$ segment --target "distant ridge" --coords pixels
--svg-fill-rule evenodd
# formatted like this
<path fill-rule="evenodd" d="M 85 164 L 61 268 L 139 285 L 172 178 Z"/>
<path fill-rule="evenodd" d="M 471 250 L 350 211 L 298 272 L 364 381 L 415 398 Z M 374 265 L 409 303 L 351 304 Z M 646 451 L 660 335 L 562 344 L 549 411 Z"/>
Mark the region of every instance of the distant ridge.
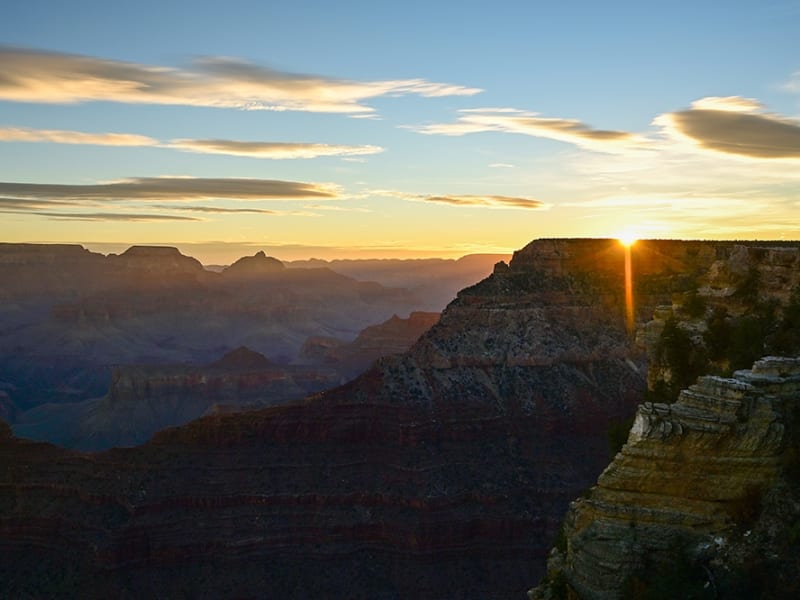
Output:
<path fill-rule="evenodd" d="M 285 267 L 282 262 L 273 257 L 268 257 L 263 251 L 259 251 L 255 255 L 242 257 L 231 265 L 222 271 L 223 275 L 248 276 L 257 275 L 267 273 L 281 272 Z"/>

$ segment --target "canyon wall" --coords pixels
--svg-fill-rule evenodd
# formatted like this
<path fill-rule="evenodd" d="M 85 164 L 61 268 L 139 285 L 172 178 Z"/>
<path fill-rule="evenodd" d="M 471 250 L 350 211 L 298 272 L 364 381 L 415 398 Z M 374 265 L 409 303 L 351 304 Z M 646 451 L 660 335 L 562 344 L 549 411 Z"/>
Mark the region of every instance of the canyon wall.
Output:
<path fill-rule="evenodd" d="M 796 597 L 800 587 L 796 569 L 785 568 L 800 563 L 800 470 L 796 469 L 800 435 L 800 358 L 800 328 L 800 252 L 796 244 L 725 244 L 705 271 L 699 272 L 688 289 L 672 295 L 672 301 L 656 308 L 653 319 L 638 329 L 637 341 L 649 357 L 648 396 L 653 400 L 640 405 L 626 443 L 585 498 L 573 501 L 549 561 L 548 576 L 530 595 L 537 598 L 723 597 Z M 789 354 L 789 358 L 753 359 L 771 351 Z"/>
<path fill-rule="evenodd" d="M 244 413 L 213 415 L 161 433 L 144 446 L 92 455 L 74 453 L 7 437 L 0 447 L 0 546 L 15 559 L 5 574 L 20 591 L 42 579 L 22 577 L 45 564 L 60 564 L 63 575 L 53 586 L 69 581 L 77 589 L 149 594 L 153 591 L 245 595 L 354 597 L 385 598 L 519 597 L 541 573 L 545 555 L 569 499 L 593 480 L 608 460 L 605 431 L 609 423 L 629 417 L 645 388 L 645 368 L 625 328 L 622 248 L 613 240 L 535 242 L 516 254 L 509 265 L 499 264 L 491 277 L 459 294 L 439 320 L 406 354 L 380 360 L 367 373 L 350 383 L 297 404 Z"/>
<path fill-rule="evenodd" d="M 800 492 L 796 452 L 800 445 L 800 358 L 767 357 L 756 362 L 750 370 L 737 371 L 733 377 L 705 376 L 681 393 L 675 404 L 645 403 L 639 407 L 627 443 L 599 478 L 587 497 L 573 502 L 565 520 L 560 544 L 551 552 L 547 581 L 530 595 L 541 598 L 568 597 L 568 590 L 586 600 L 651 597 L 670 592 L 675 597 L 796 597 L 800 584 L 796 568 L 800 558 L 797 530 L 800 519 Z"/>
<path fill-rule="evenodd" d="M 159 434 L 144 446 L 88 455 L 5 436 L 0 441 L 0 547 L 9 558 L 0 574 L 17 595 L 42 595 L 42 586 L 116 595 L 172 595 L 388 598 L 519 598 L 543 573 L 546 556 L 570 500 L 594 482 L 609 460 L 608 428 L 632 416 L 646 389 L 647 358 L 626 327 L 624 249 L 614 240 L 537 240 L 516 253 L 509 264 L 498 263 L 492 276 L 460 293 L 430 330 L 404 355 L 382 359 L 357 380 L 294 404 L 244 413 L 211 415 Z M 641 241 L 632 257 L 636 279 L 636 316 L 639 326 L 660 306 L 696 287 L 696 279 L 735 247 L 729 243 Z"/>

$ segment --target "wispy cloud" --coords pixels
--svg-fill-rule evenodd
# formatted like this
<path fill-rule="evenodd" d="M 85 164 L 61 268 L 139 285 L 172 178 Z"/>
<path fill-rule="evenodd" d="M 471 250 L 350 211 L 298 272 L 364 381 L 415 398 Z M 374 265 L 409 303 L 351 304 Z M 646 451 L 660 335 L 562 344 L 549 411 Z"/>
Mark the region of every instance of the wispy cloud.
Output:
<path fill-rule="evenodd" d="M 39 198 L 18 198 L 0 197 L 0 211 L 8 211 L 40 209 L 50 207 L 67 207 L 74 206 L 74 202 L 61 200 L 51 200 Z"/>
<path fill-rule="evenodd" d="M 182 205 L 175 204 L 171 205 L 149 205 L 153 208 L 175 211 L 175 210 L 193 212 L 227 214 L 228 213 L 233 214 L 239 213 L 262 214 L 277 214 L 277 211 L 267 209 L 249 208 L 234 208 L 190 205 Z"/>
<path fill-rule="evenodd" d="M 84 185 L 17 183 L 11 182 L 0 182 L 0 196 L 13 199 L 95 201 L 154 200 L 186 201 L 204 199 L 257 200 L 297 200 L 336 198 L 340 195 L 338 188 L 334 185 L 275 180 L 226 178 L 145 177 L 128 179 L 116 182 Z"/>
<path fill-rule="evenodd" d="M 163 214 L 143 214 L 121 213 L 74 213 L 66 212 L 62 213 L 56 212 L 34 212 L 29 214 L 46 217 L 50 219 L 70 221 L 119 221 L 142 222 L 167 221 L 201 221 L 202 219 L 186 216 Z"/>
<path fill-rule="evenodd" d="M 756 100 L 737 97 L 718 98 L 712 97 L 696 101 L 690 109 L 660 115 L 655 121 L 670 137 L 688 139 L 702 149 L 727 154 L 759 159 L 800 159 L 800 121 L 767 112 Z"/>
<path fill-rule="evenodd" d="M 384 152 L 384 148 L 374 145 L 343 145 L 316 143 L 290 142 L 245 141 L 220 139 L 174 139 L 166 143 L 144 135 L 125 133 L 92 133 L 69 130 L 52 130 L 21 127 L 0 127 L 0 142 L 42 142 L 64 144 L 119 146 L 162 147 L 187 152 L 240 156 L 269 159 L 308 159 L 320 157 L 357 157 Z"/>
<path fill-rule="evenodd" d="M 133 63 L 86 56 L 13 47 L 0 47 L 0 62 L 4 66 L 0 75 L 0 99 L 19 102 L 74 103 L 93 101 L 200 106 L 257 110 L 283 110 L 355 114 L 372 113 L 375 109 L 365 104 L 368 100 L 383 96 L 412 95 L 427 97 L 450 96 L 469 96 L 479 93 L 481 89 L 417 79 L 390 80 L 362 82 L 322 76 L 284 72 L 256 65 L 236 58 L 208 57 L 196 59 L 188 68 Z"/>
<path fill-rule="evenodd" d="M 433 124 L 408 127 L 417 132 L 430 135 L 462 136 L 467 134 L 496 131 L 520 134 L 563 141 L 593 150 L 607 151 L 645 147 L 648 140 L 638 135 L 623 131 L 595 129 L 586 124 L 574 119 L 543 117 L 538 113 L 509 108 L 486 108 L 459 110 L 460 115 L 454 123 Z"/>
<path fill-rule="evenodd" d="M 490 169 L 491 168 L 504 168 L 508 169 L 511 168 L 515 168 L 515 165 L 507 163 L 493 163 L 489 164 Z"/>
<path fill-rule="evenodd" d="M 369 213 L 374 211 L 364 207 L 348 207 L 329 204 L 316 204 L 314 205 L 305 205 L 304 208 L 311 210 L 316 210 L 332 212 L 346 212 Z"/>
<path fill-rule="evenodd" d="M 655 129 L 642 133 L 595 129 L 580 121 L 573 119 L 542 117 L 537 113 L 511 108 L 463 109 L 455 122 L 406 127 L 424 134 L 455 136 L 491 131 L 513 133 L 564 141 L 585 149 L 615 154 L 630 154 L 634 151 L 645 150 L 653 154 L 669 151 L 682 144 L 692 146 L 697 150 L 757 159 L 800 159 L 800 120 L 768 112 L 760 102 L 751 98 L 730 96 L 726 97 L 706 97 L 693 102 L 690 108 L 658 115 L 653 121 Z"/>
<path fill-rule="evenodd" d="M 395 197 L 410 201 L 429 202 L 465 207 L 481 207 L 515 209 L 529 209 L 539 210 L 549 208 L 548 204 L 539 200 L 522 197 L 495 195 L 470 195 L 458 194 L 436 195 L 414 194 L 400 191 L 388 190 L 373 190 L 371 194 L 384 196 Z"/>
<path fill-rule="evenodd" d="M 383 148 L 372 145 L 353 146 L 312 143 L 256 142 L 225 140 L 178 139 L 170 142 L 168 146 L 176 149 L 200 153 L 221 154 L 276 159 L 304 159 L 328 156 L 356 156 L 383 153 Z"/>
<path fill-rule="evenodd" d="M 64 130 L 54 130 L 13 127 L 0 128 L 0 142 L 47 142 L 63 144 L 99 145 L 108 146 L 154 146 L 159 144 L 158 140 L 143 135 L 124 133 L 92 133 Z"/>

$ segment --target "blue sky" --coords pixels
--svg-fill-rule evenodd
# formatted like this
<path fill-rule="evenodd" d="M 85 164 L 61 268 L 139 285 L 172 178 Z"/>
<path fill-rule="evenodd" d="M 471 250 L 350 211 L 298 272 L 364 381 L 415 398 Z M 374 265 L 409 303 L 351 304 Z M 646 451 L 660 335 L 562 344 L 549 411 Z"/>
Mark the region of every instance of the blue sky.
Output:
<path fill-rule="evenodd" d="M 214 5 L 182 2 L 45 2 L 8 0 L 0 8 L 0 240 L 80 243 L 109 251 L 133 243 L 169 243 L 208 262 L 224 262 L 262 248 L 279 257 L 455 256 L 471 252 L 513 250 L 538 237 L 639 235 L 645 237 L 800 239 L 800 2 L 403 2 L 229 2 Z"/>

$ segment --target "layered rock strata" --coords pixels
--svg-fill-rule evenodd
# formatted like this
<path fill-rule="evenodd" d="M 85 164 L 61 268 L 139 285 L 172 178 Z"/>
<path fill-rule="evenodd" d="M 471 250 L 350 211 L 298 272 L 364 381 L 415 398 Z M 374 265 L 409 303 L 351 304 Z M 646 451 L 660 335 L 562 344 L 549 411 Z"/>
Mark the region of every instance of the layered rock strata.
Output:
<path fill-rule="evenodd" d="M 622 248 L 613 240 L 534 242 L 487 280 L 462 292 L 408 353 L 383 360 L 351 383 L 298 404 L 245 413 L 214 415 L 160 434 L 142 447 L 86 456 L 12 438 L 0 443 L 0 547 L 15 560 L 5 575 L 17 591 L 43 578 L 20 578 L 48 564 L 75 565 L 61 578 L 80 591 L 149 595 L 153 590 L 222 596 L 397 598 L 518 598 L 541 573 L 543 559 L 569 499 L 595 479 L 607 460 L 607 424 L 629 417 L 644 388 L 644 367 L 625 329 Z"/>
<path fill-rule="evenodd" d="M 402 353 L 406 351 L 428 330 L 439 321 L 440 313 L 414 311 L 405 319 L 394 315 L 385 322 L 365 328 L 351 343 L 333 338 L 315 336 L 307 340 L 300 352 L 298 362 L 302 364 L 317 364 L 335 368 L 346 379 L 350 379 L 363 372 L 378 358 Z"/>
<path fill-rule="evenodd" d="M 779 246 L 765 242 L 724 244 L 714 253 L 714 260 L 693 278 L 683 290 L 675 290 L 669 302 L 657 308 L 651 320 L 637 332 L 637 341 L 646 351 L 649 361 L 648 386 L 660 400 L 674 401 L 679 391 L 690 384 L 700 373 L 729 374 L 738 369 L 748 368 L 756 359 L 768 354 L 793 354 L 800 351 L 800 250 L 796 243 Z"/>
<path fill-rule="evenodd" d="M 765 358 L 756 362 L 750 370 L 737 371 L 731 379 L 707 375 L 683 391 L 675 404 L 644 403 L 638 410 L 626 445 L 601 475 L 587 497 L 573 502 L 565 520 L 562 545 L 552 551 L 547 582 L 532 593 L 531 597 L 554 597 L 554 590 L 565 585 L 583 599 L 609 599 L 632 597 L 647 590 L 653 572 L 682 559 L 689 566 L 705 568 L 705 581 L 699 581 L 693 597 L 714 597 L 723 584 L 726 574 L 713 572 L 722 563 L 708 564 L 715 551 L 720 549 L 737 526 L 751 528 L 761 509 L 762 497 L 766 497 L 786 473 L 787 453 L 798 445 L 796 426 L 800 396 L 800 358 Z M 781 550 L 782 544 L 773 544 L 768 555 Z"/>
<path fill-rule="evenodd" d="M 623 248 L 614 240 L 537 240 L 515 254 L 509 265 L 500 262 L 492 276 L 459 294 L 439 320 L 405 355 L 383 359 L 355 381 L 297 404 L 247 413 L 210 416 L 161 433 L 145 446 L 88 456 L 6 437 L 0 443 L 0 546 L 11 559 L 0 574 L 17 595 L 42 595 L 41 582 L 96 594 L 239 596 L 389 598 L 518 598 L 542 572 L 544 558 L 569 500 L 594 481 L 608 460 L 606 434 L 610 424 L 632 416 L 645 388 L 646 361 L 627 332 Z M 635 257 L 637 314 L 650 316 L 656 306 L 689 288 L 731 244 L 653 241 L 639 244 Z"/>

